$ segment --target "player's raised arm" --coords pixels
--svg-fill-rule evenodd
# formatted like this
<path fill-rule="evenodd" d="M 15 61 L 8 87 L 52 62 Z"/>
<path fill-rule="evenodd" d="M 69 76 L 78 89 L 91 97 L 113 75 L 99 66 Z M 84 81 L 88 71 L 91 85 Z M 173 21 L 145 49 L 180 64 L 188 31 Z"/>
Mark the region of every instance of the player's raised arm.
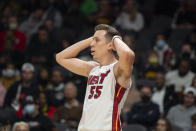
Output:
<path fill-rule="evenodd" d="M 77 58 L 74 58 L 83 50 L 89 47 L 93 39 L 93 37 L 90 37 L 90 38 L 80 41 L 69 47 L 60 52 L 61 53 L 56 54 L 56 60 L 60 65 L 64 67 L 70 71 L 79 75 L 85 76 L 88 77 L 88 75 L 91 69 L 96 66 L 96 65 L 97 64 L 84 61 Z"/>
<path fill-rule="evenodd" d="M 120 36 L 114 36 L 112 40 L 115 50 L 116 50 L 119 57 L 119 60 L 117 64 L 115 65 L 114 70 L 115 76 L 117 80 L 117 82 L 121 85 L 126 88 L 128 88 L 130 83 L 130 79 L 133 67 L 134 60 L 135 56 L 134 52 L 123 42 Z"/>

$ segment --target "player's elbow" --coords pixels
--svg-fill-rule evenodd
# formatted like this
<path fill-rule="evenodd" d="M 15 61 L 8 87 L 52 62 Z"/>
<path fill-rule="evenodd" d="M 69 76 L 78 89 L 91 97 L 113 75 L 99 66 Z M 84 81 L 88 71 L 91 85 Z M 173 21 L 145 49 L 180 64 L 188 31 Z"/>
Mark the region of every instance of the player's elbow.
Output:
<path fill-rule="evenodd" d="M 59 63 L 60 63 L 61 59 L 62 59 L 60 55 L 61 54 L 56 54 L 56 62 Z"/>
<path fill-rule="evenodd" d="M 127 62 L 132 62 L 135 58 L 135 54 L 132 50 L 128 50 L 124 52 L 124 56 Z"/>

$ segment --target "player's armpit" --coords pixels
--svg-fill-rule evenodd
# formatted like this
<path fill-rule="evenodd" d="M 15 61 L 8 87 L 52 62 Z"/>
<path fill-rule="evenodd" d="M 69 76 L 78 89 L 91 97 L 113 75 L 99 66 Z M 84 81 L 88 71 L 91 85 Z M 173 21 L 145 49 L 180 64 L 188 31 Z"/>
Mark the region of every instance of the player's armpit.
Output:
<path fill-rule="evenodd" d="M 57 61 L 59 64 L 68 70 L 76 74 L 88 77 L 89 74 L 92 69 L 96 66 L 98 66 L 98 64 L 94 62 L 89 62 L 81 60 L 77 58 L 72 58 L 68 59 L 61 59 Z"/>

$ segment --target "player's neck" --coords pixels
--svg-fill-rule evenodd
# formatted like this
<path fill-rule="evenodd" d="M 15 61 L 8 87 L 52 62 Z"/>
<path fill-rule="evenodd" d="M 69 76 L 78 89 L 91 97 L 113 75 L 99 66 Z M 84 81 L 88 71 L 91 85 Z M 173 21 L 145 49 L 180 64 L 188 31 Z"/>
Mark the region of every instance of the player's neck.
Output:
<path fill-rule="evenodd" d="M 113 63 L 117 61 L 117 60 L 113 54 L 108 54 L 110 55 L 104 56 L 105 57 L 101 60 L 100 60 L 99 64 L 100 62 L 100 67 L 103 66 L 105 66 Z"/>

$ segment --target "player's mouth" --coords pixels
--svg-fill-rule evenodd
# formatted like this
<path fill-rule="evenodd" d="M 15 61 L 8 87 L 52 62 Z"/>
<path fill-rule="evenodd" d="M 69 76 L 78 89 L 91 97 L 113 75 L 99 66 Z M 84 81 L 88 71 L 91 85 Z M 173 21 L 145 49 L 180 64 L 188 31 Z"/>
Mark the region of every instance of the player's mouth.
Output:
<path fill-rule="evenodd" d="M 91 55 L 94 55 L 95 51 L 93 50 L 91 50 Z"/>

